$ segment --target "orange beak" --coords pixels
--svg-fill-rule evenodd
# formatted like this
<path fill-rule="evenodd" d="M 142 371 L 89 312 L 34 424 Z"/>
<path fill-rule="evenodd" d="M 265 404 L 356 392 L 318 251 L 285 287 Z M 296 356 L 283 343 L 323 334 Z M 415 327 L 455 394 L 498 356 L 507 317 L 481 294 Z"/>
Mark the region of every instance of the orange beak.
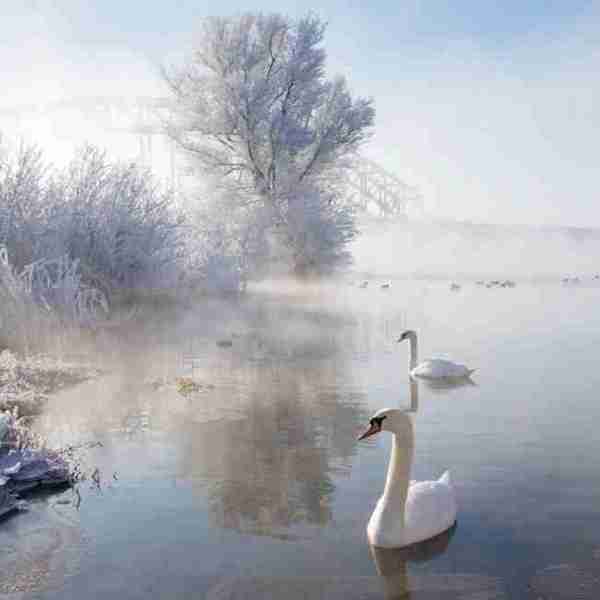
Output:
<path fill-rule="evenodd" d="M 379 427 L 376 423 L 372 423 L 369 428 L 358 437 L 358 441 L 359 441 L 363 440 L 380 432 L 380 425 Z"/>

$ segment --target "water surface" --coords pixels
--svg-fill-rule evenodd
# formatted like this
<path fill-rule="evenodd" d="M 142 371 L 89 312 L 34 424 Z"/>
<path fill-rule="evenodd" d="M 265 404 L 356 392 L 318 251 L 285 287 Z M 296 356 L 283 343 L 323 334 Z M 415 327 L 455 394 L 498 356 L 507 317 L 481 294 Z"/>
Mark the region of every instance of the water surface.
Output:
<path fill-rule="evenodd" d="M 554 565 L 575 565 L 580 573 L 600 573 L 600 450 L 597 354 L 600 346 L 600 287 L 563 288 L 557 285 L 519 285 L 513 289 L 489 289 L 469 284 L 452 293 L 446 283 L 394 281 L 388 291 L 373 282 L 366 290 L 344 280 L 336 285 L 258 288 L 242 301 L 202 301 L 177 319 L 150 319 L 146 328 L 115 347 L 107 339 L 103 359 L 111 374 L 55 397 L 36 425 L 56 445 L 94 441 L 103 445 L 85 450 L 84 463 L 89 472 L 98 466 L 101 481 L 81 483 L 79 509 L 73 492 L 33 498 L 31 510 L 1 523 L 0 593 L 12 598 L 306 598 L 536 598 Z M 409 553 L 371 551 L 366 542 L 365 525 L 384 484 L 390 437 L 358 443 L 355 436 L 375 410 L 385 407 L 412 408 L 414 436 L 413 479 L 431 479 L 450 467 L 458 494 L 459 522 L 450 534 Z M 418 330 L 421 355 L 447 357 L 477 368 L 474 385 L 439 389 L 420 383 L 412 396 L 407 374 L 408 346 L 394 342 L 406 326 Z M 189 374 L 208 387 L 185 398 L 172 387 L 151 386 L 148 382 Z M 218 347 L 219 339 L 232 340 L 232 347 Z"/>

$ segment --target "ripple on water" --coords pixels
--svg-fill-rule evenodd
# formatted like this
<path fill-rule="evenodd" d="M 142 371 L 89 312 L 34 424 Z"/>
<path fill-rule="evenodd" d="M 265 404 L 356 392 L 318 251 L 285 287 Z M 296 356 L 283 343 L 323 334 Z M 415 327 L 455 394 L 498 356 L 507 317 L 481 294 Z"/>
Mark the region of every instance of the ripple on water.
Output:
<path fill-rule="evenodd" d="M 249 600 L 253 599 L 270 600 L 288 599 L 333 600 L 347 600 L 351 599 L 370 600 L 410 598 L 410 600 L 458 600 L 462 599 L 479 600 L 508 600 L 502 585 L 498 579 L 482 575 L 457 573 L 433 575 L 408 575 L 404 573 L 394 577 L 381 578 L 370 576 L 326 577 L 286 577 L 278 578 L 256 577 L 242 577 L 226 580 L 213 587 L 206 596 L 207 600 Z"/>
<path fill-rule="evenodd" d="M 2 536 L 2 547 L 0 551 L 0 594 L 6 595 L 41 592 L 60 589 L 68 578 L 76 574 L 78 570 L 83 537 L 78 526 L 68 522 L 57 514 L 52 515 L 50 510 L 38 510 L 38 505 L 32 507 L 31 511 L 20 515 L 16 518 L 3 521 Z"/>
<path fill-rule="evenodd" d="M 532 591 L 539 597 L 555 600 L 597 600 L 600 596 L 600 551 L 594 552 L 594 559 L 584 564 L 560 564 L 547 567 L 537 572 L 531 580 L 529 586 Z"/>

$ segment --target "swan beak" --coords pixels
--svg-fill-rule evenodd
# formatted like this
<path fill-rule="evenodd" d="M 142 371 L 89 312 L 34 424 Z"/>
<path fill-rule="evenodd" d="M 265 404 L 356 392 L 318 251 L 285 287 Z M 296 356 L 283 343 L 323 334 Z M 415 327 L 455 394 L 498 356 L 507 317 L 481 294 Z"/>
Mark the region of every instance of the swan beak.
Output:
<path fill-rule="evenodd" d="M 370 425 L 369 429 L 368 429 L 358 437 L 358 441 L 364 440 L 365 439 L 380 432 L 380 426 L 377 425 L 377 423 L 374 423 Z"/>

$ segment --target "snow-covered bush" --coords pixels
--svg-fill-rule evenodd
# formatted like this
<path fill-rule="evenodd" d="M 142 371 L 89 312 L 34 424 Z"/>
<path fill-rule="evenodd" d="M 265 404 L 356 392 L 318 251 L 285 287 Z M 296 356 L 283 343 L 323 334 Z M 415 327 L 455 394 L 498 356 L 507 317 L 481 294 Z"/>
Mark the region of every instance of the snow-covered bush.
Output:
<path fill-rule="evenodd" d="M 108 293 L 111 289 L 139 287 L 171 287 L 177 284 L 183 252 L 181 216 L 176 212 L 173 192 L 159 187 L 148 172 L 135 165 L 109 161 L 106 154 L 91 146 L 82 148 L 70 165 L 61 172 L 44 167 L 41 153 L 35 148 L 21 148 L 16 155 L 6 157 L 0 163 L 0 244 L 8 248 L 13 266 L 18 272 L 29 264 L 65 256 L 78 262 L 78 271 L 83 281 Z"/>
<path fill-rule="evenodd" d="M 60 171 L 45 166 L 40 150 L 22 146 L 12 153 L 0 147 L 0 345 L 23 349 L 39 345 L 45 335 L 57 325 L 88 325 L 106 318 L 112 293 L 135 288 L 175 288 L 183 278 L 185 268 L 194 262 L 185 246 L 185 223 L 177 211 L 173 193 L 158 186 L 147 172 L 133 165 L 108 161 L 106 154 L 92 147 L 84 147 L 65 170 Z"/>
<path fill-rule="evenodd" d="M 15 272 L 10 262 L 6 248 L 0 246 L 0 349 L 5 346 L 22 350 L 39 348 L 44 345 L 47 336 L 59 327 L 63 332 L 71 326 L 93 325 L 107 318 L 109 310 L 108 300 L 103 292 L 83 282 L 78 268 L 79 262 L 65 256 L 58 259 L 43 259 L 26 266 L 20 273 Z"/>
<path fill-rule="evenodd" d="M 53 200 L 48 208 L 49 222 L 48 243 L 64 250 L 68 256 L 79 259 L 83 276 L 99 278 L 101 282 L 114 288 L 155 287 L 171 287 L 177 284 L 180 260 L 183 254 L 182 235 L 182 221 L 176 212 L 173 193 L 158 186 L 148 172 L 134 165 L 108 161 L 105 153 L 89 146 L 84 148 L 64 173 L 55 179 L 50 193 Z"/>
<path fill-rule="evenodd" d="M 7 251 L 4 247 L 0 247 L 0 351 L 6 347 L 22 349 L 29 345 L 37 328 L 39 336 L 43 331 L 46 324 L 43 315 L 32 299 L 27 293 L 22 282 L 13 269 L 8 259 Z"/>
<path fill-rule="evenodd" d="M 48 185 L 48 170 L 43 161 L 41 151 L 35 147 L 22 145 L 12 152 L 6 147 L 0 147 L 0 245 L 10 250 L 12 264 L 18 269 L 40 257 L 39 250 L 40 242 L 47 225 L 47 207 L 46 196 Z"/>
<path fill-rule="evenodd" d="M 22 289 L 37 305 L 43 307 L 52 317 L 68 324 L 92 324 L 106 318 L 109 312 L 108 298 L 102 291 L 84 282 L 79 269 L 79 260 L 73 260 L 65 256 L 56 259 L 42 259 L 26 266 L 19 275 Z"/>

